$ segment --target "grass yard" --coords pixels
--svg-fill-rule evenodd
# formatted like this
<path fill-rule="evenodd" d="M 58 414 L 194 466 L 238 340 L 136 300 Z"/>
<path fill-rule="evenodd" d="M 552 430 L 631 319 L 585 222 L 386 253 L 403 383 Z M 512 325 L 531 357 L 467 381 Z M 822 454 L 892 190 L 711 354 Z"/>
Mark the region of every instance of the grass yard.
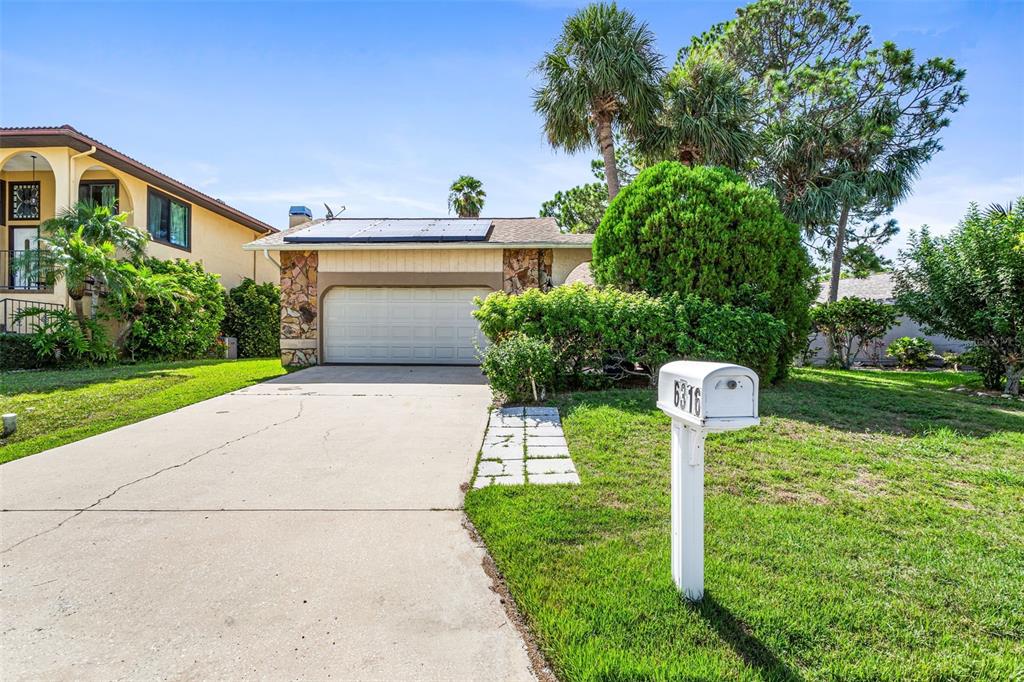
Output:
<path fill-rule="evenodd" d="M 18 412 L 18 431 L 7 439 L 0 439 L 0 464 L 129 424 L 266 380 L 285 373 L 278 358 L 229 361 L 213 360 L 146 364 L 67 370 L 8 372 L 0 373 L 0 413 Z"/>
<path fill-rule="evenodd" d="M 975 375 L 916 372 L 797 370 L 786 385 L 761 391 L 762 427 L 708 437 L 706 456 L 706 598 L 697 606 L 680 599 L 670 576 L 669 419 L 655 407 L 652 390 L 626 390 L 574 394 L 557 399 L 581 486 L 493 486 L 468 492 L 466 506 L 547 657 L 562 680 L 880 679 L 1007 680 L 1024 672 L 1024 402 L 951 393 L 946 389 L 964 383 L 980 385 Z"/>

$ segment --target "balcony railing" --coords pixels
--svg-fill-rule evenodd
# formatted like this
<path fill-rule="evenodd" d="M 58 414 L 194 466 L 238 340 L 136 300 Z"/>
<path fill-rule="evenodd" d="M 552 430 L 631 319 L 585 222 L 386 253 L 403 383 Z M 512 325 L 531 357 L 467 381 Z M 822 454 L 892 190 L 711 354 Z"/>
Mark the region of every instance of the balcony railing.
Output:
<path fill-rule="evenodd" d="M 15 291 L 37 291 L 48 290 L 52 288 L 52 268 L 45 258 L 45 254 L 40 250 L 16 250 L 0 251 L 0 290 Z"/>
<path fill-rule="evenodd" d="M 34 332 L 38 325 L 45 324 L 49 316 L 48 313 L 64 309 L 62 304 L 40 302 L 24 299 L 0 298 L 0 333 L 18 333 L 22 334 Z M 39 310 L 35 314 L 19 317 L 19 313 L 28 309 Z"/>

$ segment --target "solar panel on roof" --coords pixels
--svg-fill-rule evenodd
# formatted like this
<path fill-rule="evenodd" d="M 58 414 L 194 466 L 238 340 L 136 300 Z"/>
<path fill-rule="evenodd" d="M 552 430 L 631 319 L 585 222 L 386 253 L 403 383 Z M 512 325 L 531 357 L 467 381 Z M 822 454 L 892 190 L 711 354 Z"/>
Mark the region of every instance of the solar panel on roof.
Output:
<path fill-rule="evenodd" d="M 290 243 L 371 243 L 485 241 L 491 225 L 491 220 L 467 219 L 334 219 L 322 222 L 284 237 L 284 241 Z"/>

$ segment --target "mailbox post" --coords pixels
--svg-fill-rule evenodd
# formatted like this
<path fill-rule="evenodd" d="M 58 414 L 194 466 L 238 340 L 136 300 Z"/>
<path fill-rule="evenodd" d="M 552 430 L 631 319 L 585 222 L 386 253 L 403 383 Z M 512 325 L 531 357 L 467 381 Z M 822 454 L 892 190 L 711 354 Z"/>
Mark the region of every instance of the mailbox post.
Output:
<path fill-rule="evenodd" d="M 704 446 L 706 433 L 741 429 L 759 424 L 758 407 L 758 377 L 752 370 L 736 365 L 708 362 L 678 361 L 663 365 L 659 374 L 657 406 L 672 417 L 671 444 L 671 564 L 673 580 L 687 599 L 697 601 L 703 597 L 704 555 Z"/>

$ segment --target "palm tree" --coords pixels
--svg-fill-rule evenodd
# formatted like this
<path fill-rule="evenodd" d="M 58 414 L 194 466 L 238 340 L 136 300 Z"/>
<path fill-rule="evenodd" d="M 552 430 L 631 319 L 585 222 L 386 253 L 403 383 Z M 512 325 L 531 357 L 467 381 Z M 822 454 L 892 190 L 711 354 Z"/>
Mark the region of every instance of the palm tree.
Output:
<path fill-rule="evenodd" d="M 39 267 L 46 266 L 52 280 L 64 279 L 80 325 L 86 332 L 85 315 L 82 299 L 91 288 L 93 303 L 90 317 L 96 317 L 99 289 L 120 286 L 118 254 L 119 250 L 131 260 L 138 260 L 144 253 L 149 234 L 127 225 L 127 214 L 115 214 L 109 206 L 97 205 L 91 202 L 79 202 L 43 224 L 44 235 L 40 240 L 46 248 L 39 251 Z"/>
<path fill-rule="evenodd" d="M 666 76 L 663 83 L 665 106 L 659 130 L 650 138 L 650 142 L 659 147 L 662 155 L 671 157 L 688 166 L 701 165 L 720 165 L 740 170 L 751 156 L 755 139 L 751 127 L 753 112 L 753 102 L 735 70 L 719 60 L 706 57 L 691 57 L 673 68 Z"/>
<path fill-rule="evenodd" d="M 477 179 L 468 175 L 461 175 L 450 187 L 448 202 L 449 213 L 454 209 L 459 218 L 474 217 L 479 217 L 485 202 L 486 193 L 482 187 L 482 183 Z"/>
<path fill-rule="evenodd" d="M 596 144 L 603 158 L 609 199 L 616 197 L 620 187 L 615 161 L 613 130 L 619 128 L 631 139 L 641 139 L 655 123 L 661 100 L 659 82 L 663 73 L 661 56 L 654 49 L 654 34 L 628 11 L 618 9 L 615 4 L 598 3 L 587 6 L 567 19 L 560 37 L 553 50 L 547 53 L 537 67 L 545 82 L 534 94 L 534 109 L 543 117 L 545 133 L 551 145 L 574 153 Z"/>

